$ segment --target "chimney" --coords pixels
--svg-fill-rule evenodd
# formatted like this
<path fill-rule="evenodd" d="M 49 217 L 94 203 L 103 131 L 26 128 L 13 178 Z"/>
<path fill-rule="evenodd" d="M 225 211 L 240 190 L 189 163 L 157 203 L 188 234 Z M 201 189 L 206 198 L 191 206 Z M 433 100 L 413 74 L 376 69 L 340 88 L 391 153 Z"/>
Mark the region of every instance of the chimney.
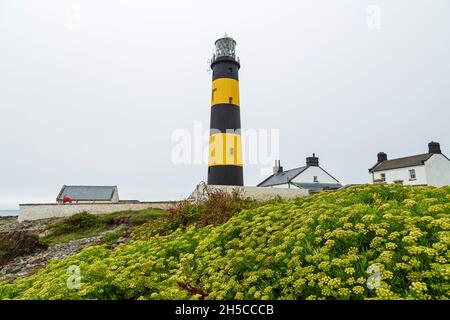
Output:
<path fill-rule="evenodd" d="M 433 142 L 433 141 L 428 144 L 428 146 L 429 150 L 428 153 L 433 154 L 441 154 L 440 144 L 437 142 Z"/>
<path fill-rule="evenodd" d="M 377 163 L 380 163 L 387 160 L 387 154 L 383 152 L 379 152 L 377 155 Z"/>
<path fill-rule="evenodd" d="M 307 157 L 306 159 L 306 163 L 307 167 L 312 166 L 319 166 L 319 158 L 315 156 L 315 154 L 314 152 L 312 157 Z"/>
<path fill-rule="evenodd" d="M 273 173 L 275 174 L 283 172 L 283 168 L 280 163 L 280 160 L 275 160 L 275 166 L 273 168 Z"/>

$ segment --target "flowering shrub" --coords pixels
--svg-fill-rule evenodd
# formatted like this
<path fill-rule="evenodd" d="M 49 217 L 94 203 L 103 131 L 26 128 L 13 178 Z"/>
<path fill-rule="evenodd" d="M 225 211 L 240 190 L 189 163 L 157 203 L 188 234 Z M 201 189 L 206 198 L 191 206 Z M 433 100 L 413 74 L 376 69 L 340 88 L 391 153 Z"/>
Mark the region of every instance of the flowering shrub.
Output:
<path fill-rule="evenodd" d="M 254 208 L 258 203 L 254 200 L 244 198 L 242 192 L 238 189 L 233 190 L 230 193 L 220 189 L 216 189 L 205 186 L 203 193 L 204 201 L 198 202 L 194 202 L 186 200 L 179 202 L 169 209 L 169 213 L 167 217 L 166 230 L 172 231 L 178 227 L 184 227 L 190 225 L 215 225 L 224 223 L 237 213 L 246 208 Z"/>
<path fill-rule="evenodd" d="M 77 255 L 61 261 L 53 261 L 49 266 L 27 279 L 20 279 L 11 284 L 0 284 L 0 298 L 39 299 L 301 299 L 450 299 L 450 187 L 439 188 L 427 187 L 405 187 L 397 185 L 360 185 L 337 191 L 324 192 L 311 197 L 262 204 L 258 207 L 241 210 L 224 224 L 206 226 L 194 225 L 166 234 L 158 234 L 158 220 L 135 229 L 133 242 L 118 246 L 113 250 L 100 246 L 89 247 Z M 80 289 L 69 289 L 66 283 L 69 276 L 67 270 L 70 265 L 80 266 L 81 284 Z"/>

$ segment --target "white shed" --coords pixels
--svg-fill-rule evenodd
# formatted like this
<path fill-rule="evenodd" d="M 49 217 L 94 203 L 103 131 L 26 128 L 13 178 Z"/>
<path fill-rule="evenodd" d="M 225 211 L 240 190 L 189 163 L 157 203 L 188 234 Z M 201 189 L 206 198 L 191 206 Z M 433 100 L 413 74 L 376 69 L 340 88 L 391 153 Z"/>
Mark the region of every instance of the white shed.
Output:
<path fill-rule="evenodd" d="M 65 197 L 69 198 L 70 202 L 79 203 L 115 203 L 119 202 L 118 190 L 117 186 L 73 186 L 63 185 L 57 197 L 56 201 L 59 203 L 63 203 Z"/>

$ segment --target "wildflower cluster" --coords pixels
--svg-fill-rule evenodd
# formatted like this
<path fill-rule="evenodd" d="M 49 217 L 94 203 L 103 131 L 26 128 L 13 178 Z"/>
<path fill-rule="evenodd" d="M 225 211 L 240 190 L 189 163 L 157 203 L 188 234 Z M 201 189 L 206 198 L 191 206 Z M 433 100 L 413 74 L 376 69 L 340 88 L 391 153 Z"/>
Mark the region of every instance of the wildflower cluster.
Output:
<path fill-rule="evenodd" d="M 89 247 L 77 255 L 51 264 L 28 279 L 20 279 L 11 284 L 0 284 L 0 298 L 41 299 L 352 299 L 450 299 L 450 188 L 416 187 L 377 185 L 361 185 L 337 191 L 324 192 L 311 197 L 262 204 L 261 206 L 242 210 L 225 223 L 215 226 L 192 226 L 163 235 L 148 231 L 155 227 L 152 223 L 139 227 L 135 232 L 133 241 L 110 250 L 101 246 Z M 79 265 L 82 277 L 80 290 L 71 290 L 66 287 L 67 269 L 71 265 Z M 376 278 L 368 270 L 378 270 L 379 274 Z"/>

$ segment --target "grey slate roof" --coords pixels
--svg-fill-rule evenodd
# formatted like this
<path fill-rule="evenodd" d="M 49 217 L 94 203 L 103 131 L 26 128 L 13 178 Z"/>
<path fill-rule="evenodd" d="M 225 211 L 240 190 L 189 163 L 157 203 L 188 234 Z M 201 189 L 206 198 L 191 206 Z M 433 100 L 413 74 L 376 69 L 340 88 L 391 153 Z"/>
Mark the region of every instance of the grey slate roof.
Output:
<path fill-rule="evenodd" d="M 293 182 L 291 183 L 303 189 L 306 189 L 314 191 L 320 191 L 328 189 L 338 189 L 342 187 L 342 185 L 341 184 L 323 183 L 299 183 Z"/>
<path fill-rule="evenodd" d="M 369 169 L 370 172 L 374 172 L 387 170 L 401 168 L 414 166 L 423 165 L 425 161 L 429 159 L 433 154 L 428 153 L 422 154 L 406 157 L 389 160 L 386 160 L 380 163 Z"/>
<path fill-rule="evenodd" d="M 90 200 L 105 201 L 112 200 L 113 194 L 117 187 L 115 186 L 68 186 L 64 185 L 61 190 L 56 200 L 62 200 L 65 195 L 76 201 L 80 201 L 84 200 L 88 201 Z"/>
<path fill-rule="evenodd" d="M 277 185 L 284 184 L 286 183 L 295 177 L 306 169 L 307 169 L 307 165 L 302 167 L 296 168 L 278 173 L 274 174 L 270 176 L 259 184 L 256 186 L 260 187 L 263 187 Z"/>

